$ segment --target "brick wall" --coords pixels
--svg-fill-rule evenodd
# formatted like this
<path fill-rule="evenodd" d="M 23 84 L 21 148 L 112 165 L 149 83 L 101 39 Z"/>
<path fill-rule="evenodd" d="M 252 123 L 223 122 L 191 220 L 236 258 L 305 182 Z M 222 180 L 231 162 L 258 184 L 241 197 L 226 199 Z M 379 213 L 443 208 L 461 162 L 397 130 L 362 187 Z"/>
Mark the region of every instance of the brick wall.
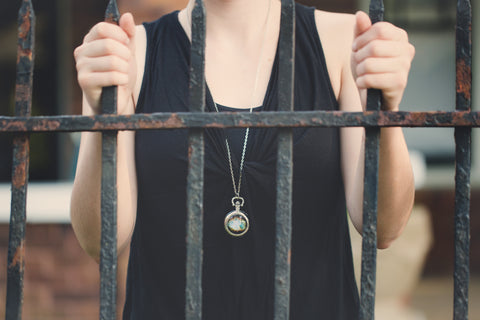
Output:
<path fill-rule="evenodd" d="M 69 225 L 42 225 L 28 225 L 26 233 L 26 262 L 24 284 L 23 320 L 66 320 L 90 320 L 98 319 L 99 309 L 99 277 L 98 264 L 85 253 L 78 244 L 72 229 Z M 4 318 L 5 311 L 8 238 L 8 225 L 0 225 L 0 319 Z M 126 254 L 122 253 L 119 259 L 119 309 L 117 313 L 120 317 L 124 298 L 124 289 L 126 265 Z"/>

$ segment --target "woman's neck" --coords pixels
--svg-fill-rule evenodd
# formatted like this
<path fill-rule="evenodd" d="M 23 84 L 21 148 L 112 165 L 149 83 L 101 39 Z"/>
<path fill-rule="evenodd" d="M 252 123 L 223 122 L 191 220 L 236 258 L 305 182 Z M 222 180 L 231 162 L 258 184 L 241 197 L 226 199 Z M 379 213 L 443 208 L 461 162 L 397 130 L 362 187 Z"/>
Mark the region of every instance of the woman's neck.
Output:
<path fill-rule="evenodd" d="M 214 101 L 224 105 L 239 108 L 248 108 L 261 105 L 264 100 L 269 81 L 277 47 L 280 21 L 280 0 L 205 0 L 207 27 L 205 57 L 205 77 Z M 190 39 L 191 10 L 194 6 L 194 0 L 190 0 L 188 7 L 181 11 L 178 18 Z"/>
<path fill-rule="evenodd" d="M 264 25 L 271 10 L 275 2 L 280 2 L 277 0 L 204 0 L 206 12 L 207 26 L 207 34 L 210 39 L 235 39 L 247 43 L 253 39 L 257 38 L 259 34 L 259 30 L 263 30 Z M 185 10 L 188 24 L 191 20 L 191 11 L 195 5 L 195 0 L 190 0 Z"/>

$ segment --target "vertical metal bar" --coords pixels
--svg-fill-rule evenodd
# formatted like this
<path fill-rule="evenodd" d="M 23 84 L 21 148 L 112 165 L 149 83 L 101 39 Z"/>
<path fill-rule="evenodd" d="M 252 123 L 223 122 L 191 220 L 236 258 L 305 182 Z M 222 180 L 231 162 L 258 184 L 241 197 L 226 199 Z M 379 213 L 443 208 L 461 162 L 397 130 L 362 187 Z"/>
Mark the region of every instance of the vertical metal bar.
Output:
<path fill-rule="evenodd" d="M 186 227 L 187 231 L 186 250 L 186 282 L 185 297 L 186 295 L 185 320 L 202 320 L 202 274 L 203 252 L 203 208 L 204 164 L 204 137 L 202 129 L 191 129 L 189 132 L 189 144 L 188 149 L 189 163 L 187 181 L 187 223 Z M 196 0 L 192 13 L 191 29 L 192 33 L 190 77 L 190 93 L 189 97 L 190 105 L 190 111 L 195 112 L 203 112 L 205 108 L 205 83 L 204 79 L 205 51 L 205 34 L 206 26 L 205 9 L 202 0 Z"/>
<path fill-rule="evenodd" d="M 293 169 L 292 128 L 287 128 L 278 130 L 277 176 L 276 204 L 276 230 L 274 304 L 274 320 L 289 320 L 290 294 L 291 250 L 292 216 L 292 179 Z M 281 7 L 282 5 L 279 44 L 279 91 L 278 95 L 279 107 L 279 111 L 293 111 L 294 94 L 294 65 L 295 43 L 295 5 L 293 0 L 281 0 Z"/>
<path fill-rule="evenodd" d="M 469 263 L 470 237 L 470 198 L 471 192 L 470 183 L 471 161 L 471 128 L 463 128 L 456 127 L 455 131 L 456 153 L 455 196 L 455 256 L 454 279 L 454 320 L 468 320 Z M 471 64 L 472 66 L 472 40 L 471 36 L 472 16 L 471 4 L 469 0 L 457 0 L 456 50 L 456 109 L 460 111 L 468 111 L 471 109 L 472 79 Z"/>
<path fill-rule="evenodd" d="M 107 131 L 102 133 L 102 166 L 101 189 L 101 240 L 100 263 L 100 319 L 105 320 L 116 320 L 117 276 L 117 168 L 117 131 Z M 117 86 L 113 86 L 103 88 L 101 96 L 102 113 L 106 114 L 115 114 L 117 111 Z M 110 0 L 105 13 L 105 21 L 117 24 L 120 16 L 117 5 L 115 0 Z"/>
<path fill-rule="evenodd" d="M 23 299 L 23 285 L 25 261 L 25 237 L 26 215 L 26 200 L 29 164 L 29 134 L 20 134 L 13 139 L 13 146 L 12 189 L 8 252 L 6 309 L 5 320 L 17 320 L 21 319 Z M 15 116 L 27 117 L 31 115 L 32 90 L 34 63 L 34 40 L 35 16 L 31 0 L 24 0 L 19 10 L 18 19 L 18 40 L 15 107 Z"/>
<path fill-rule="evenodd" d="M 374 320 L 375 298 L 376 272 L 377 234 L 377 215 L 378 193 L 378 177 L 379 155 L 380 127 L 365 128 L 365 147 L 364 182 L 363 215 L 362 263 L 361 278 L 360 320 Z M 372 0 L 370 3 L 369 14 L 373 24 L 383 20 L 384 8 L 382 0 Z M 371 111 L 380 110 L 381 104 L 381 90 L 369 89 L 367 97 L 367 110 Z"/>

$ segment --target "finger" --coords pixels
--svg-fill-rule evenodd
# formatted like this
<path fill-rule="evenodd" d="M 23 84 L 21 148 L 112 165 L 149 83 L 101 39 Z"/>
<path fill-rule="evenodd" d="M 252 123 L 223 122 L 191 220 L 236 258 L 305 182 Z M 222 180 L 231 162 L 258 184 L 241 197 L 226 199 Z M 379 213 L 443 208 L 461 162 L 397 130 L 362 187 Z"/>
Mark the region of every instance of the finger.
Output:
<path fill-rule="evenodd" d="M 360 63 L 367 58 L 371 58 L 375 57 L 379 58 L 381 57 L 385 58 L 389 57 L 406 56 L 410 56 L 409 49 L 409 45 L 396 41 L 378 40 L 374 40 L 364 47 L 356 52 L 353 53 L 353 58 L 355 62 Z"/>
<path fill-rule="evenodd" d="M 119 21 L 119 26 L 125 31 L 127 35 L 130 39 L 134 38 L 135 34 L 135 24 L 133 16 L 131 13 L 126 13 L 121 16 L 121 17 Z"/>
<path fill-rule="evenodd" d="M 78 79 L 79 85 L 83 88 L 99 88 L 109 86 L 120 86 L 128 84 L 128 74 L 116 71 L 109 71 L 107 72 L 78 72 Z"/>
<path fill-rule="evenodd" d="M 101 22 L 96 24 L 84 38 L 84 42 L 89 42 L 100 39 L 105 39 L 107 38 L 115 40 L 125 44 L 128 44 L 130 40 L 128 35 L 120 26 L 110 23 L 105 22 Z"/>
<path fill-rule="evenodd" d="M 126 13 L 120 17 L 119 23 L 120 27 L 125 31 L 129 38 L 129 50 L 130 48 L 132 54 L 135 54 L 135 36 L 136 28 L 133 16 L 131 13 Z"/>
<path fill-rule="evenodd" d="M 405 70 L 409 71 L 410 67 L 410 63 L 407 59 L 402 59 L 399 57 L 392 58 L 369 58 L 364 60 L 356 66 L 355 74 L 359 77 L 366 74 L 387 73 L 401 73 Z"/>
<path fill-rule="evenodd" d="M 116 56 L 102 56 L 104 57 L 89 58 L 85 58 L 80 60 L 77 64 L 77 69 L 86 72 L 100 72 L 115 71 L 124 73 L 128 73 L 130 65 L 129 62 Z"/>
<path fill-rule="evenodd" d="M 86 43 L 79 47 L 75 50 L 74 54 L 77 59 L 81 59 L 83 57 L 98 57 L 103 56 L 114 55 L 125 60 L 129 60 L 131 57 L 131 51 L 126 45 L 115 40 L 109 39 L 100 39 Z"/>
<path fill-rule="evenodd" d="M 355 38 L 352 45 L 352 49 L 355 51 L 359 50 L 370 43 L 371 41 L 380 40 L 399 41 L 403 41 L 408 42 L 408 35 L 405 30 L 398 28 L 391 24 L 387 22 L 378 22 L 371 27 L 368 31 L 363 33 Z"/>
<path fill-rule="evenodd" d="M 372 24 L 370 19 L 368 15 L 364 12 L 360 11 L 358 11 L 355 16 L 354 36 L 355 38 L 367 31 L 370 28 Z"/>
<path fill-rule="evenodd" d="M 402 90 L 406 87 L 407 78 L 397 73 L 380 73 L 378 74 L 366 74 L 358 77 L 356 80 L 357 87 L 360 89 L 368 89 L 372 88 L 382 90 L 386 93 L 395 91 Z"/>

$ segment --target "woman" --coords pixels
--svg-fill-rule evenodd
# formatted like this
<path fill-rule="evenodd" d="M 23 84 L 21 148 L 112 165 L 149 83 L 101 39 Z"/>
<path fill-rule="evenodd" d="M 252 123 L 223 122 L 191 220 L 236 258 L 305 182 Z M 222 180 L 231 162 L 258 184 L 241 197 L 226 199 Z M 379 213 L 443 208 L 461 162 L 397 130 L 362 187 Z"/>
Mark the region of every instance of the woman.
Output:
<path fill-rule="evenodd" d="M 206 130 L 206 151 L 204 205 L 205 233 L 204 238 L 203 319 L 271 319 L 273 310 L 273 275 L 276 131 L 263 129 L 233 129 L 223 130 Z M 293 221 L 291 319 L 357 319 L 358 296 L 354 280 L 350 245 L 345 212 L 346 208 L 357 230 L 362 228 L 363 169 L 363 128 L 317 128 L 294 130 Z M 118 139 L 118 248 L 131 245 L 124 319 L 180 319 L 184 317 L 185 259 L 185 186 L 187 167 L 187 130 L 161 131 L 120 132 Z M 354 15 L 330 13 L 296 5 L 295 110 L 328 110 L 361 111 L 364 106 L 367 87 L 381 89 L 383 93 L 383 109 L 397 111 L 404 90 L 414 51 L 404 31 L 384 22 L 372 26 L 367 14 L 360 12 Z M 75 51 L 79 83 L 84 93 L 83 110 L 84 115 L 98 114 L 101 87 L 119 85 L 118 113 L 122 114 L 188 111 L 188 73 L 192 0 L 185 9 L 165 16 L 154 22 L 135 27 L 131 14 L 123 14 L 118 26 L 101 22 L 93 27 Z M 207 18 L 206 57 L 207 111 L 213 112 L 232 111 L 275 111 L 278 74 L 277 47 L 280 19 L 280 0 L 205 0 Z M 412 172 L 401 128 L 383 128 L 381 134 L 378 222 L 378 248 L 386 248 L 400 234 L 410 216 L 414 192 Z M 71 207 L 72 224 L 82 247 L 98 261 L 100 247 L 100 133 L 83 133 Z"/>

